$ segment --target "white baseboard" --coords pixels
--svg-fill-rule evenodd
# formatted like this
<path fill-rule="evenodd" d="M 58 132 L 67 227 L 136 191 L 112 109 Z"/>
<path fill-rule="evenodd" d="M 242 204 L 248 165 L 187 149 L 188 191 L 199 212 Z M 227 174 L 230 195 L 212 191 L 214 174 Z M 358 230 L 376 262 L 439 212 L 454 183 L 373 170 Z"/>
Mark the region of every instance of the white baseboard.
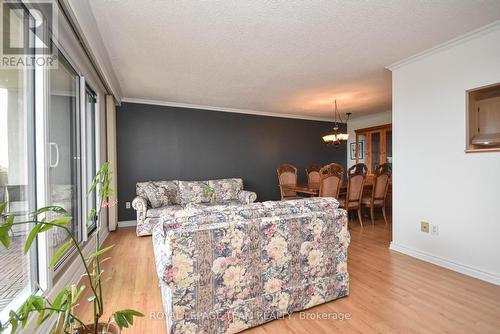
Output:
<path fill-rule="evenodd" d="M 398 252 L 436 265 L 462 274 L 482 280 L 496 285 L 500 285 L 500 276 L 495 274 L 483 271 L 479 269 L 442 258 L 429 253 L 418 250 L 413 249 L 402 245 L 391 242 L 390 249 Z"/>
<path fill-rule="evenodd" d="M 120 221 L 118 222 L 118 226 L 119 228 L 124 227 L 128 227 L 137 226 L 137 221 L 135 220 L 130 220 L 126 221 Z"/>

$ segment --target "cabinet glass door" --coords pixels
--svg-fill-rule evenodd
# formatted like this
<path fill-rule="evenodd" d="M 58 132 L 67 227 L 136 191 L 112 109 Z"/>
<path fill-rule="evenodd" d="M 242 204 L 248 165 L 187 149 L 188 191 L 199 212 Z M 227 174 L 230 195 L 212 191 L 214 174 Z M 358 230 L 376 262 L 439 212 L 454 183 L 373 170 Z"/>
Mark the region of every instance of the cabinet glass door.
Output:
<path fill-rule="evenodd" d="M 389 129 L 386 133 L 386 144 L 387 160 L 387 164 L 388 162 L 391 166 L 392 168 L 392 131 L 390 130 Z"/>
<path fill-rule="evenodd" d="M 381 146 L 380 148 L 381 138 L 381 133 L 379 132 L 373 132 L 371 135 L 371 167 L 369 171 L 371 175 L 375 170 L 376 168 L 381 162 L 380 161 Z"/>

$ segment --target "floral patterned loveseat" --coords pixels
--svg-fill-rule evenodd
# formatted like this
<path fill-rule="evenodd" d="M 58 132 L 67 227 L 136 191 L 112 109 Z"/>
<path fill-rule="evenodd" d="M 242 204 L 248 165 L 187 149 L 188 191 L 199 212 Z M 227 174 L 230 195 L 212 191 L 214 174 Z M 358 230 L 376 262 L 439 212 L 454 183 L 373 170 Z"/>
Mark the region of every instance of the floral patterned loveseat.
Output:
<path fill-rule="evenodd" d="M 349 276 L 347 270 L 347 251 L 350 240 L 346 211 L 338 208 L 338 202 L 333 198 L 309 198 L 279 202 L 266 202 L 230 207 L 217 206 L 193 209 L 162 216 L 153 233 L 153 246 L 167 324 L 168 333 L 235 333 L 294 312 L 349 295 Z"/>
<path fill-rule="evenodd" d="M 229 178 L 225 179 L 202 181 L 181 181 L 177 180 L 165 181 L 156 181 L 138 182 L 136 185 L 136 196 L 132 203 L 132 207 L 136 210 L 137 218 L 137 223 L 136 234 L 139 236 L 151 235 L 153 229 L 162 214 L 170 214 L 184 210 L 194 204 L 197 206 L 205 206 L 212 205 L 212 199 L 205 195 L 205 189 L 208 185 L 215 193 L 216 204 L 230 206 L 252 203 L 256 200 L 257 196 L 255 192 L 243 190 L 243 180 L 240 178 Z"/>

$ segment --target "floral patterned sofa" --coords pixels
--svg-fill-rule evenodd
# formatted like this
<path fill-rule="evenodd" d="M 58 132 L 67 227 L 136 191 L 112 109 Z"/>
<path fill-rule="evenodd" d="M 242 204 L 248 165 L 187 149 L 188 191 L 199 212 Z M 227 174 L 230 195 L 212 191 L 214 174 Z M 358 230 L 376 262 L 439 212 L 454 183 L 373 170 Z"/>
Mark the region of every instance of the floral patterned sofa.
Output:
<path fill-rule="evenodd" d="M 308 198 L 278 202 L 267 202 L 228 207 L 220 206 L 191 208 L 190 210 L 163 215 L 153 231 L 153 243 L 156 265 L 169 333 L 235 333 L 294 312 L 349 295 L 349 276 L 347 270 L 347 249 L 350 242 L 346 211 L 338 208 L 338 202 L 333 198 Z"/>
<path fill-rule="evenodd" d="M 153 229 L 162 214 L 170 214 L 181 211 L 194 205 L 201 206 L 209 206 L 214 204 L 230 206 L 252 203 L 256 200 L 257 196 L 255 192 L 243 190 L 243 180 L 240 178 L 229 178 L 225 179 L 202 181 L 180 181 L 176 180 L 168 181 L 156 181 L 138 182 L 136 185 L 136 196 L 132 203 L 132 207 L 136 210 L 137 218 L 137 223 L 136 234 L 139 236 L 151 235 Z M 212 199 L 205 195 L 205 188 L 208 186 L 214 190 L 216 203 L 212 203 Z"/>

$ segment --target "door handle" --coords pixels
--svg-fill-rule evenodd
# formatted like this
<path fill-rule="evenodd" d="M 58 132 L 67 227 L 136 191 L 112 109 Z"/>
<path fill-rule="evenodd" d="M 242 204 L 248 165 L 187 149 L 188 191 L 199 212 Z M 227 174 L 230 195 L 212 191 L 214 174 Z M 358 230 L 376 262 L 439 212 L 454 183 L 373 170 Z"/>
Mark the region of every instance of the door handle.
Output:
<path fill-rule="evenodd" d="M 59 161 L 59 149 L 57 144 L 58 143 L 52 142 L 49 143 L 50 153 L 49 165 L 51 168 L 55 168 L 58 167 Z M 53 146 L 55 149 L 56 154 L 55 158 L 56 160 L 53 164 L 52 159 Z"/>

